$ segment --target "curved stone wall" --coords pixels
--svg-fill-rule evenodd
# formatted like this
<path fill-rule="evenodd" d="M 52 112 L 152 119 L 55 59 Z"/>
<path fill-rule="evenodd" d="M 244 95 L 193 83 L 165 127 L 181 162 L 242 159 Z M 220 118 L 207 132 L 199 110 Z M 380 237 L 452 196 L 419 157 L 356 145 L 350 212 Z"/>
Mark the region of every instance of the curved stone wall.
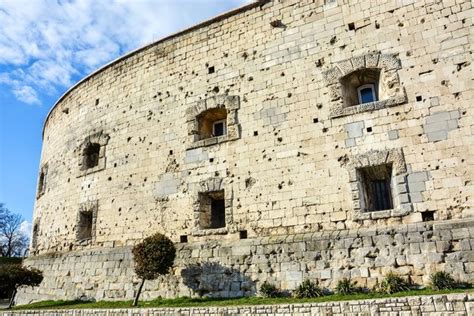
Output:
<path fill-rule="evenodd" d="M 35 209 L 30 263 L 34 265 L 35 256 L 129 246 L 158 230 L 176 242 L 205 243 L 215 240 L 240 243 L 240 239 L 309 233 L 353 230 L 427 221 L 441 221 L 471 217 L 472 183 L 472 102 L 473 98 L 469 27 L 471 2 L 384 2 L 373 8 L 337 1 L 326 4 L 321 1 L 262 1 L 139 50 L 109 65 L 85 79 L 65 95 L 52 110 L 45 124 L 40 170 L 42 174 Z M 376 102 L 344 108 L 341 95 L 345 90 L 343 77 L 348 73 L 376 67 L 380 72 L 381 87 L 386 90 Z M 388 169 L 392 209 L 372 211 L 361 172 L 374 166 L 374 161 Z M 214 191 L 222 192 L 225 217 L 225 227 L 203 229 L 201 196 Z M 198 136 L 200 114 L 212 108 L 226 108 L 226 135 L 203 139 Z M 89 145 L 97 152 L 85 158 Z M 203 262 L 213 256 L 202 253 Z"/>

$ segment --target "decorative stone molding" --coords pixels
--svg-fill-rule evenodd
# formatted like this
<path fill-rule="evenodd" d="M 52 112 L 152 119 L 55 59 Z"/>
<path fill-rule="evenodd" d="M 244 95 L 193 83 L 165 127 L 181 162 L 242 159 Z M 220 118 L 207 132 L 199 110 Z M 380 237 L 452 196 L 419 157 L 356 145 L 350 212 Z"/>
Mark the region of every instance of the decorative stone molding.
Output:
<path fill-rule="evenodd" d="M 401 67 L 400 60 L 393 54 L 383 54 L 375 52 L 360 56 L 356 56 L 350 59 L 338 62 L 335 66 L 324 73 L 324 78 L 330 92 L 330 100 L 331 104 L 330 117 L 333 118 L 345 116 L 363 112 L 376 110 L 402 104 L 408 101 L 405 91 L 401 85 L 399 80 L 398 71 Z M 379 97 L 378 101 L 355 105 L 346 105 L 343 97 L 344 93 L 344 87 L 342 81 L 345 77 L 353 73 L 365 69 L 376 69 L 380 70 L 379 87 Z"/>
<path fill-rule="evenodd" d="M 226 234 L 235 230 L 232 228 L 233 220 L 233 214 L 232 210 L 233 198 L 232 200 L 233 194 L 232 187 L 225 184 L 225 179 L 216 177 L 199 182 L 192 191 L 194 192 L 193 199 L 194 224 L 193 235 L 198 236 L 221 234 Z M 225 214 L 225 220 L 226 226 L 221 228 L 213 228 L 205 229 L 201 228 L 200 218 L 201 208 L 200 199 L 199 194 L 210 192 L 222 191 L 220 190 L 224 190 Z"/>
<path fill-rule="evenodd" d="M 351 192 L 353 203 L 353 220 L 379 219 L 383 218 L 404 216 L 408 214 L 412 211 L 412 207 L 407 188 L 407 171 L 403 153 L 401 149 L 389 149 L 385 150 L 372 150 L 366 153 L 358 155 L 352 158 L 347 166 L 348 167 Z M 393 204 L 393 208 L 388 210 L 374 211 L 365 211 L 362 199 L 362 186 L 358 174 L 358 169 L 366 167 L 383 165 L 385 164 L 391 164 L 392 175 L 391 184 L 391 189 Z"/>
<path fill-rule="evenodd" d="M 38 180 L 37 189 L 37 193 L 36 198 L 38 199 L 45 193 L 46 189 L 46 185 L 48 170 L 48 164 L 46 163 L 41 166 L 39 175 Z"/>
<path fill-rule="evenodd" d="M 106 146 L 110 138 L 110 136 L 102 131 L 101 131 L 87 137 L 81 144 L 77 149 L 78 158 L 79 172 L 78 177 L 84 176 L 101 170 L 105 169 L 106 163 L 106 159 L 105 154 L 106 150 Z M 100 145 L 98 162 L 96 166 L 89 168 L 85 165 L 85 151 L 87 147 L 92 144 L 98 144 Z"/>
<path fill-rule="evenodd" d="M 190 149 L 218 144 L 229 141 L 239 139 L 241 134 L 240 125 L 238 122 L 237 112 L 240 107 L 240 97 L 238 96 L 219 95 L 200 100 L 193 106 L 187 109 L 186 114 L 186 122 L 188 129 L 188 134 L 190 138 L 189 144 L 187 148 Z M 225 108 L 227 112 L 226 124 L 227 126 L 227 131 L 226 135 L 204 139 L 200 139 L 199 132 L 199 125 L 198 116 L 204 112 L 211 109 L 217 109 L 220 108 Z"/>
<path fill-rule="evenodd" d="M 83 246 L 87 245 L 91 243 L 95 240 L 96 234 L 96 227 L 98 208 L 98 200 L 91 200 L 80 204 L 79 210 L 77 215 L 76 226 L 76 236 L 77 244 Z M 90 213 L 92 216 L 91 231 L 90 238 L 82 238 L 81 235 L 80 224 L 81 226 L 81 214 L 85 213 Z"/>

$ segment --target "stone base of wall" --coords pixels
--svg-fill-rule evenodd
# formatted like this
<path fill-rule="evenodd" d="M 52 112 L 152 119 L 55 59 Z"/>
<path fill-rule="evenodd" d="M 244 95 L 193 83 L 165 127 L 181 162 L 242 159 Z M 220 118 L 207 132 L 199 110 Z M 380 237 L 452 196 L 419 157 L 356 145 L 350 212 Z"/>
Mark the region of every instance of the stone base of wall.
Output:
<path fill-rule="evenodd" d="M 430 274 L 441 270 L 451 273 L 457 280 L 470 282 L 474 281 L 474 219 L 460 221 L 448 221 L 400 225 L 382 228 L 318 232 L 298 235 L 266 237 L 233 241 L 214 241 L 177 245 L 178 255 L 171 275 L 145 283 L 142 299 L 146 300 L 161 297 L 193 296 L 234 297 L 255 295 L 260 284 L 265 281 L 273 283 L 283 290 L 292 291 L 306 278 L 319 280 L 322 286 L 333 289 L 339 279 L 346 277 L 357 281 L 359 286 L 371 288 L 390 270 L 407 277 L 416 284 L 426 285 Z M 18 296 L 17 305 L 39 300 L 78 299 L 111 300 L 132 299 L 139 282 L 134 273 L 131 249 L 123 247 L 80 251 L 31 257 L 26 260 L 26 264 L 44 271 L 44 280 L 40 286 L 34 289 L 26 288 Z"/>
<path fill-rule="evenodd" d="M 210 307 L 166 308 L 132 309 L 110 309 L 54 310 L 40 310 L 4 312 L 4 316 L 22 316 L 27 315 L 60 316 L 73 315 L 77 316 L 98 315 L 106 315 L 110 316 L 119 315 L 178 315 L 182 316 L 193 315 L 263 315 L 267 316 L 280 315 L 348 315 L 421 315 L 425 314 L 448 315 L 474 315 L 474 294 L 450 294 L 448 295 L 419 296 L 396 298 L 317 303 L 270 305 L 252 306 Z"/>

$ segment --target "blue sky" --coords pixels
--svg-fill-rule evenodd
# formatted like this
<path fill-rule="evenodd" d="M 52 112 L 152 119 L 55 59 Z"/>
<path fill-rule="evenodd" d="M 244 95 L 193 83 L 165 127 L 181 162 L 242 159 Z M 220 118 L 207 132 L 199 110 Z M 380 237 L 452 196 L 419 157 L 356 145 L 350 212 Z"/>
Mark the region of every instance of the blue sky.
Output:
<path fill-rule="evenodd" d="M 25 227 L 31 223 L 42 140 L 41 135 L 43 122 L 49 110 L 60 96 L 73 84 L 98 67 L 131 50 L 214 16 L 253 1 L 244 0 L 73 0 L 0 0 L 0 202 L 5 203 L 10 210 L 23 216 L 26 220 Z"/>

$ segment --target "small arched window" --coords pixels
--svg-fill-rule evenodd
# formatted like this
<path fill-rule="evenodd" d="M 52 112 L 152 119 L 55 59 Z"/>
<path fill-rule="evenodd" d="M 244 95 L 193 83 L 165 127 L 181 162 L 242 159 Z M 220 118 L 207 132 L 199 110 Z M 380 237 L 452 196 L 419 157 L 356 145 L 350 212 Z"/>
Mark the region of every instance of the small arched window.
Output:
<path fill-rule="evenodd" d="M 344 103 L 346 107 L 354 106 L 368 103 L 378 101 L 378 97 L 380 86 L 379 79 L 380 81 L 380 69 L 374 68 L 362 68 L 351 73 L 342 78 L 341 81 Z"/>
<path fill-rule="evenodd" d="M 93 168 L 97 166 L 99 162 L 100 150 L 101 146 L 97 143 L 89 143 L 84 150 L 84 159 L 83 164 L 86 169 Z"/>
<path fill-rule="evenodd" d="M 357 88 L 359 103 L 360 104 L 368 103 L 377 101 L 377 96 L 375 86 L 374 84 L 366 84 L 362 85 Z"/>

